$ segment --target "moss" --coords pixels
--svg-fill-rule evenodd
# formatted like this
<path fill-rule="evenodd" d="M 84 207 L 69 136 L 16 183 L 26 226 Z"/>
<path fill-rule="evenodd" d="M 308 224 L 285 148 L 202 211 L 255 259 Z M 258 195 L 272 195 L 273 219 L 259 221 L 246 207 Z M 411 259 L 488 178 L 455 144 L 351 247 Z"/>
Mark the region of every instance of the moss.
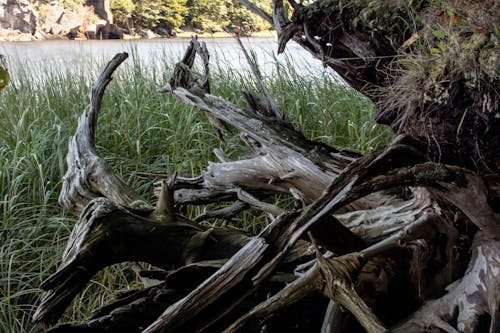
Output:
<path fill-rule="evenodd" d="M 50 5 L 42 4 L 38 9 L 38 15 L 40 20 L 43 21 L 46 19 L 50 11 L 51 6 Z"/>
<path fill-rule="evenodd" d="M 484 33 L 474 33 L 467 39 L 463 42 L 461 46 L 462 50 L 466 52 L 477 51 L 487 43 L 488 39 L 487 35 Z"/>
<path fill-rule="evenodd" d="M 479 58 L 479 62 L 482 73 L 483 71 L 488 82 L 492 83 L 499 80 L 500 66 L 500 61 L 499 56 L 500 50 L 497 48 L 491 49 L 482 52 Z"/>
<path fill-rule="evenodd" d="M 416 181 L 420 183 L 428 181 L 438 181 L 443 180 L 450 176 L 449 172 L 445 169 L 441 167 L 437 166 L 433 168 L 423 168 L 420 166 L 415 166 L 417 167 L 412 167 L 408 170 L 414 175 Z"/>
<path fill-rule="evenodd" d="M 330 65 L 354 87 L 376 101 L 379 111 L 377 117 L 380 122 L 391 125 L 397 133 L 406 133 L 429 141 L 431 154 L 441 161 L 455 163 L 476 169 L 478 163 L 484 164 L 484 170 L 495 170 L 495 151 L 499 145 L 494 115 L 498 110 L 500 99 L 496 90 L 499 85 L 500 68 L 498 38 L 500 23 L 500 3 L 489 0 L 479 0 L 474 2 L 417 0 L 342 0 L 318 0 L 312 4 L 300 9 L 293 18 L 300 33 L 303 24 L 307 23 L 311 35 L 317 42 L 308 46 L 313 49 L 320 47 L 325 55 L 339 61 Z M 448 151 L 443 151 L 444 144 L 449 147 Z"/>
<path fill-rule="evenodd" d="M 500 70 L 498 55 L 500 51 L 498 47 L 497 34 L 474 25 L 470 13 L 461 8 L 465 5 L 457 4 L 457 8 L 448 4 L 429 7 L 426 14 L 421 17 L 423 28 L 419 33 L 421 37 L 420 41 L 406 55 L 408 61 L 398 63 L 407 65 L 403 74 L 421 80 L 412 84 L 422 90 L 422 105 L 433 104 L 444 105 L 450 102 L 450 90 L 460 90 L 459 84 L 467 88 L 463 93 L 472 97 L 482 91 L 488 93 L 488 89 L 485 83 L 492 84 L 497 84 Z M 415 69 L 423 70 L 428 74 L 423 78 L 410 72 Z M 398 81 L 407 85 L 409 81 L 407 78 L 397 77 L 394 84 L 398 86 Z M 472 12 L 477 13 L 478 4 Z M 388 98 L 402 98 L 398 95 Z M 419 62 L 417 66 L 410 63 Z"/>
<path fill-rule="evenodd" d="M 500 70 L 498 36 L 499 16 L 492 15 L 496 9 L 489 9 L 489 1 L 478 1 L 474 3 L 448 2 L 435 2 L 417 16 L 421 28 L 418 31 L 419 38 L 403 51 L 390 66 L 394 68 L 390 83 L 378 105 L 387 114 L 393 117 L 391 123 L 398 133 L 406 133 L 428 140 L 432 146 L 436 146 L 436 155 L 440 160 L 467 166 L 475 170 L 480 163 L 485 170 L 499 169 L 494 155 L 498 153 L 498 136 L 495 132 L 494 114 L 498 112 L 500 100 L 497 91 L 499 84 Z M 447 152 L 442 151 L 445 144 L 451 147 Z"/>

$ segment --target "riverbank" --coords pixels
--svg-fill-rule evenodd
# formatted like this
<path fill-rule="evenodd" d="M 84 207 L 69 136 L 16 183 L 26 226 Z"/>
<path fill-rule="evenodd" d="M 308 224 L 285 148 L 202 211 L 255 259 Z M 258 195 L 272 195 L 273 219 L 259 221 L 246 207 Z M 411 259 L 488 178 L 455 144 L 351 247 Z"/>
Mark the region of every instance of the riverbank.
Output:
<path fill-rule="evenodd" d="M 0 29 L 0 42 L 17 42 L 21 41 L 22 42 L 33 41 L 42 40 L 30 33 L 24 33 L 18 30 L 6 29 Z"/>
<path fill-rule="evenodd" d="M 226 16 L 217 18 L 218 22 L 212 21 L 210 10 L 215 9 L 206 4 L 203 10 L 198 8 L 196 13 L 189 13 L 188 7 L 177 8 L 178 12 L 166 10 L 169 5 L 156 10 L 155 19 L 148 16 L 148 7 L 142 4 L 139 10 L 135 4 L 131 6 L 137 10 L 124 15 L 122 11 L 108 0 L 94 1 L 87 0 L 82 3 L 74 3 L 70 4 L 62 1 L 40 2 L 35 2 L 27 0 L 16 0 L 10 1 L 0 0 L 0 41 L 28 41 L 62 39 L 86 40 L 91 39 L 148 39 L 172 37 L 187 37 L 195 34 L 204 37 L 232 37 L 231 31 L 241 31 L 244 36 L 267 37 L 272 36 L 271 25 L 242 8 L 232 7 L 229 11 L 219 8 Z"/>
<path fill-rule="evenodd" d="M 175 37 L 182 38 L 188 38 L 195 35 L 201 38 L 228 38 L 228 37 L 232 38 L 236 35 L 233 33 L 223 32 L 216 32 L 212 33 L 206 32 L 198 32 L 190 30 L 185 31 L 181 30 L 180 32 L 176 33 Z M 276 37 L 276 31 L 272 30 L 265 30 L 263 31 L 259 31 L 250 33 L 245 37 L 260 38 L 269 38 Z"/>
<path fill-rule="evenodd" d="M 123 34 L 123 40 L 139 39 L 176 38 L 189 38 L 193 36 L 197 36 L 200 38 L 233 38 L 235 34 L 223 31 L 210 33 L 210 32 L 187 30 L 180 30 L 173 36 L 169 35 L 169 36 L 160 35 L 155 33 L 150 30 L 141 30 L 141 33 L 129 34 Z M 18 30 L 6 29 L 0 29 L 0 42 L 24 42 L 54 40 L 69 40 L 73 39 L 78 40 L 87 40 L 84 34 L 75 38 L 70 38 L 66 36 L 48 34 L 48 35 L 25 33 Z M 271 38 L 276 36 L 276 32 L 273 30 L 265 30 L 248 34 L 246 37 L 259 38 Z"/>
<path fill-rule="evenodd" d="M 181 56 L 193 35 L 189 34 L 185 36 L 172 38 L 146 39 L 108 40 L 51 40 L 31 42 L 10 42 L 0 43 L 0 54 L 5 55 L 13 81 L 21 77 L 18 73 L 27 70 L 37 70 L 42 67 L 47 71 L 54 70 L 65 75 L 77 74 L 81 71 L 80 66 L 88 60 L 108 60 L 119 52 L 127 52 L 147 70 L 158 68 L 165 68 L 165 59 Z M 335 76 L 333 72 L 324 68 L 320 61 L 312 59 L 307 52 L 297 44 L 291 42 L 282 54 L 277 55 L 278 44 L 275 37 L 241 37 L 242 42 L 247 50 L 251 50 L 261 67 L 262 76 L 272 76 L 283 67 L 294 67 L 298 74 L 308 77 L 320 77 L 324 75 Z M 200 37 L 206 44 L 209 51 L 212 55 L 210 62 L 212 66 L 230 71 L 234 71 L 246 75 L 249 71 L 249 67 L 238 43 L 234 38 L 216 38 L 211 36 L 206 38 Z M 128 66 L 131 61 L 127 61 L 122 67 Z"/>

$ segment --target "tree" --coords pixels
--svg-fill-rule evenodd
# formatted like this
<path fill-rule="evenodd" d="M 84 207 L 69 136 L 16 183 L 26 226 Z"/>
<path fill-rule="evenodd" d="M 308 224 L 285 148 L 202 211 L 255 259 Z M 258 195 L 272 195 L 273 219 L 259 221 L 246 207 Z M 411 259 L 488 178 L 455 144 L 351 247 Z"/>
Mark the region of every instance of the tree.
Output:
<path fill-rule="evenodd" d="M 185 20 L 187 25 L 191 25 L 195 28 L 213 32 L 222 30 L 222 26 L 227 25 L 227 12 L 226 1 L 222 0 L 211 1 L 205 0 L 188 0 L 187 5 L 189 8 L 189 12 Z"/>
<path fill-rule="evenodd" d="M 142 1 L 135 1 L 135 7 L 132 13 L 133 20 L 140 27 L 151 29 L 157 27 L 162 27 L 169 29 L 179 28 L 183 24 L 184 16 L 187 13 L 186 0 L 161 0 L 159 1 L 150 1 L 146 2 Z"/>
<path fill-rule="evenodd" d="M 179 28 L 185 25 L 206 31 L 221 31 L 227 28 L 232 29 L 237 29 L 243 32 L 251 32 L 269 28 L 272 26 L 261 18 L 253 14 L 242 6 L 238 1 L 228 1 L 222 0 L 214 1 L 198 0 L 194 1 L 178 0 L 146 1 L 120 0 L 111 1 L 111 8 L 116 21 L 119 25 L 127 26 L 131 18 L 135 26 L 151 29 L 156 28 L 163 28 L 169 30 Z M 269 4 L 264 3 L 264 9 L 270 10 Z"/>
<path fill-rule="evenodd" d="M 294 11 L 290 21 L 284 10 L 282 1 L 275 0 L 273 14 L 282 50 L 292 38 L 378 104 L 379 118 L 400 133 L 388 146 L 361 156 L 306 139 L 291 123 L 256 75 L 261 95 L 244 92 L 249 107 L 243 108 L 210 94 L 207 47 L 194 39 L 162 92 L 171 93 L 182 101 L 234 126 L 255 155 L 235 162 L 220 154 L 221 163 L 212 163 L 198 178 L 184 178 L 175 174 L 159 183 L 157 204 L 152 207 L 118 177 L 95 152 L 95 134 L 102 96 L 115 68 L 127 57 L 119 53 L 104 70 L 92 91 L 91 108 L 82 114 L 76 132 L 69 144 L 68 165 L 59 202 L 64 208 L 81 214 L 70 237 L 61 267 L 41 285 L 46 292 L 33 319 L 49 324 L 57 320 L 71 300 L 102 267 L 125 260 L 143 260 L 161 268 L 155 271 L 142 272 L 142 277 L 156 278 L 160 284 L 125 294 L 97 312 L 89 322 L 81 325 L 59 324 L 49 331 L 53 333 L 102 329 L 111 332 L 162 332 L 291 330 L 302 311 L 318 306 L 306 324 L 328 332 L 426 332 L 435 330 L 494 333 L 499 330 L 500 215 L 496 207 L 500 201 L 498 146 L 498 70 L 490 64 L 498 50 L 497 25 L 500 16 L 487 14 L 499 9 L 488 1 L 469 3 L 418 2 L 409 6 L 407 2 L 340 1 L 317 1 L 304 7 L 290 0 Z M 251 206 L 276 216 L 258 236 L 251 237 L 231 228 L 208 228 L 187 219 L 179 213 L 178 207 L 194 204 L 219 203 L 227 200 L 231 205 L 199 215 L 198 221 L 216 216 L 230 218 Z M 288 210 L 264 201 L 275 193 L 295 198 L 296 207 Z M 194 73 L 193 64 L 198 55 L 204 64 L 204 73 Z M 450 149 L 442 139 L 451 139 L 460 144 L 456 149 Z M 431 125 L 434 137 L 424 141 Z M 464 61 L 470 65 L 454 69 Z"/>
<path fill-rule="evenodd" d="M 229 29 L 234 30 L 235 29 L 244 33 L 248 33 L 262 30 L 271 28 L 270 24 L 260 17 L 255 15 L 241 4 L 240 1 L 233 0 L 233 1 L 227 3 L 228 7 L 227 20 L 229 22 L 228 27 Z M 270 12 L 270 7 L 268 2 L 259 1 L 255 3 L 265 10 Z"/>
<path fill-rule="evenodd" d="M 128 22 L 132 15 L 135 9 L 135 3 L 131 0 L 110 0 L 110 8 L 112 12 L 114 21 L 117 24 L 121 26 L 128 26 L 130 22 Z"/>
<path fill-rule="evenodd" d="M 221 0 L 215 1 L 197 0 L 193 0 L 186 3 L 190 10 L 186 20 L 186 25 L 191 25 L 195 28 L 207 31 L 221 31 L 225 29 L 236 30 L 243 32 L 249 32 L 258 31 L 270 27 L 269 23 L 252 13 L 241 5 L 239 1 L 234 0 L 228 1 Z M 270 10 L 269 3 L 264 2 L 263 8 Z"/>

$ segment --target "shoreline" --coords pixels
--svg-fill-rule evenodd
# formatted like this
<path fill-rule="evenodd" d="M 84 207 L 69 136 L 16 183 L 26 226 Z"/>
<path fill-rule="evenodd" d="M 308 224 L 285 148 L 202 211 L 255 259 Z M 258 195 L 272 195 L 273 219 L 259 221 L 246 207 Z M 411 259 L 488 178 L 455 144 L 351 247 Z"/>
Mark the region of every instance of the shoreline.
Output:
<path fill-rule="evenodd" d="M 33 35 L 29 33 L 24 33 L 18 30 L 4 29 L 0 29 L 0 42 L 33 42 L 59 40 L 75 40 L 79 41 L 92 40 L 99 40 L 97 39 L 75 38 L 69 38 L 65 36 L 57 35 Z M 152 38 L 145 38 L 138 35 L 134 35 L 124 34 L 123 39 L 105 39 L 108 40 L 138 40 L 143 39 L 147 40 L 162 39 L 182 39 L 191 38 L 192 36 L 196 36 L 200 38 L 234 38 L 235 34 L 223 31 L 211 33 L 207 32 L 198 32 L 187 30 L 179 31 L 175 36 L 162 36 L 158 35 Z M 263 30 L 246 35 L 243 37 L 260 38 L 267 38 L 276 37 L 276 31 L 272 30 Z"/>
<path fill-rule="evenodd" d="M 209 33 L 207 32 L 197 33 L 194 31 L 187 30 L 177 33 L 176 36 L 170 38 L 190 38 L 195 35 L 201 38 L 234 38 L 235 34 L 230 33 L 226 32 L 221 32 Z M 276 30 L 263 30 L 245 35 L 242 37 L 263 38 L 268 38 L 276 36 Z"/>

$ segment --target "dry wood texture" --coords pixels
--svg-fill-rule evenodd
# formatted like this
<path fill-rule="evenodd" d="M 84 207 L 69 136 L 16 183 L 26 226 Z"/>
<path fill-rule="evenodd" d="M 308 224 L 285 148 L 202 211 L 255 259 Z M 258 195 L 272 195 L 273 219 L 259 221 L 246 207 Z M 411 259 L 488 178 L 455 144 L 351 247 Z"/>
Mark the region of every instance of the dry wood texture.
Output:
<path fill-rule="evenodd" d="M 41 326 L 53 326 L 46 332 L 275 332 L 316 329 L 322 332 L 425 332 L 439 330 L 450 332 L 499 332 L 500 269 L 499 248 L 500 227 L 498 175 L 489 172 L 495 157 L 479 168 L 471 168 L 470 162 L 447 164 L 436 163 L 427 143 L 408 135 L 399 135 L 387 146 L 363 156 L 340 151 L 321 143 L 309 141 L 289 122 L 285 112 L 275 103 L 258 77 L 262 97 L 245 92 L 249 107 L 243 108 L 210 94 L 208 52 L 205 45 L 193 39 L 171 80 L 160 92 L 168 93 L 208 114 L 216 131 L 223 131 L 229 124 L 239 131 L 243 140 L 254 152 L 254 157 L 230 162 L 220 153 L 220 163 L 212 163 L 195 179 L 174 175 L 160 183 L 156 207 L 152 206 L 121 181 L 95 152 L 95 134 L 102 96 L 115 68 L 126 58 L 125 54 L 117 55 L 101 74 L 91 95 L 91 108 L 81 116 L 76 133 L 70 141 L 67 172 L 60 200 L 63 207 L 81 215 L 71 234 L 60 268 L 41 285 L 46 291 L 33 319 Z M 386 3 L 381 7 L 369 1 L 353 1 L 343 5 L 335 1 L 317 1 L 306 7 L 290 2 L 294 11 L 290 21 L 281 1 L 274 1 L 274 21 L 280 36 L 280 50 L 293 38 L 347 79 L 351 84 L 379 101 L 384 97 L 363 89 L 366 83 L 388 86 L 386 74 L 377 66 L 389 66 L 410 36 L 400 33 L 398 26 L 381 24 L 387 31 L 369 33 L 361 18 L 368 18 L 381 8 L 390 13 L 410 18 L 400 3 Z M 157 284 L 122 294 L 116 301 L 99 310 L 84 324 L 55 324 L 70 302 L 96 272 L 112 263 L 137 260 L 151 263 L 159 269 L 139 273 L 142 277 L 157 280 Z M 216 217 L 230 218 L 252 206 L 277 217 L 254 238 L 229 228 L 207 228 L 197 222 Z M 175 207 L 222 202 L 233 202 L 230 206 L 208 212 L 192 221 L 176 212 Z M 289 211 L 261 200 L 277 194 L 288 195 L 296 200 L 297 208 Z M 200 74 L 193 71 L 194 58 L 200 56 L 205 70 Z M 424 2 L 412 8 L 417 12 L 428 10 L 430 5 Z M 344 20 L 362 20 L 346 26 Z"/>

